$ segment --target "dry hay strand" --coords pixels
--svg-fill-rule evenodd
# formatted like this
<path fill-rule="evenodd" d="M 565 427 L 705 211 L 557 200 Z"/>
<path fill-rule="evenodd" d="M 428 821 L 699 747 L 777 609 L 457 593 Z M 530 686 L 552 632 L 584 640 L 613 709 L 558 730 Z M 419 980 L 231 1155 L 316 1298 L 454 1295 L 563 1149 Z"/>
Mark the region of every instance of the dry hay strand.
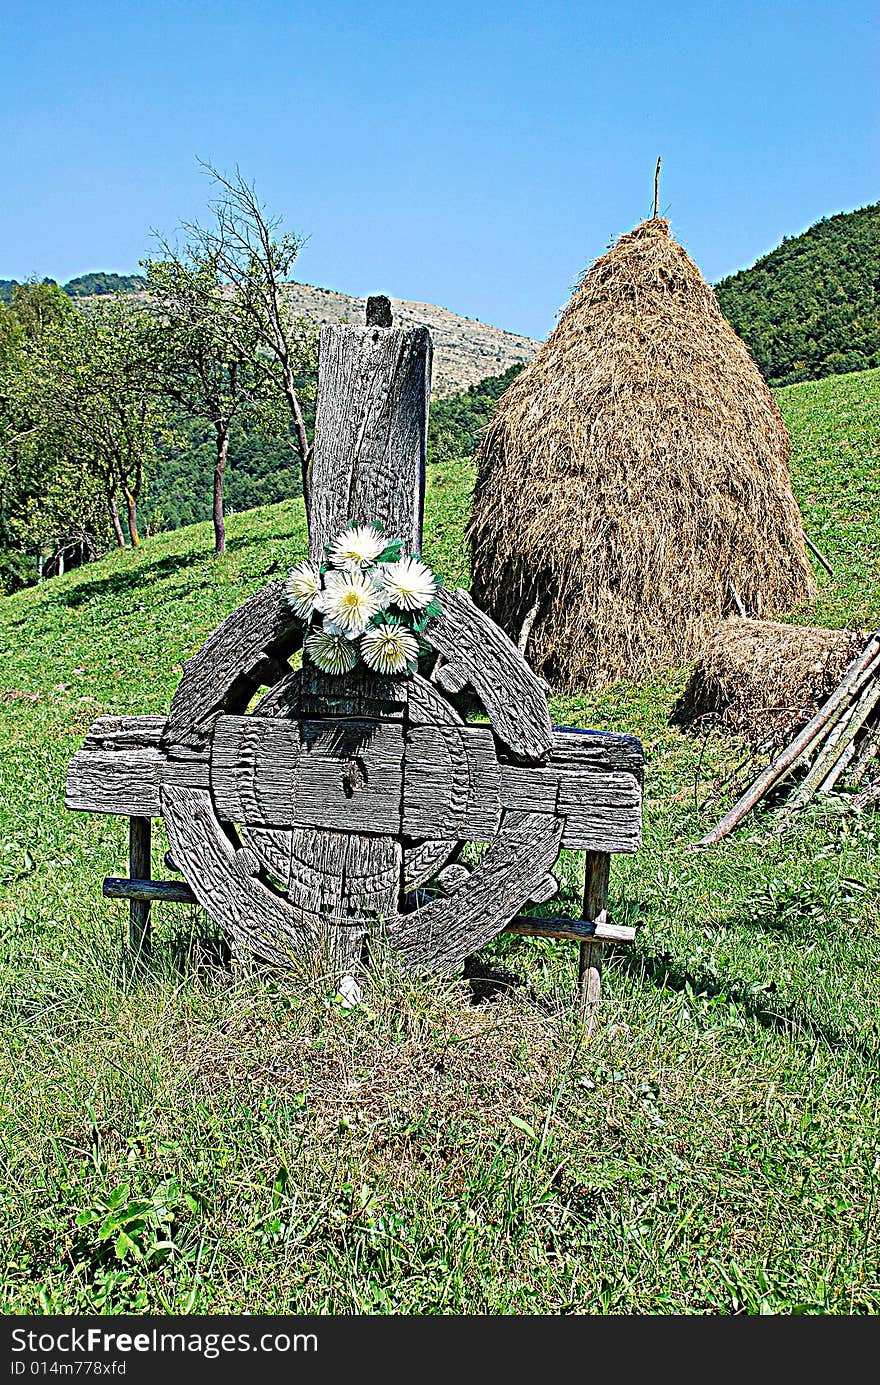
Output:
<path fill-rule="evenodd" d="M 789 483 L 789 438 L 773 396 L 688 255 L 670 236 L 666 220 L 654 218 L 627 234 L 586 272 L 550 338 L 504 394 L 480 449 L 472 524 L 473 596 L 516 641 L 530 612 L 535 612 L 525 654 L 560 689 L 599 684 L 680 664 L 694 655 L 732 604 L 731 584 L 751 616 L 784 614 L 815 594 L 800 514 Z"/>
<path fill-rule="evenodd" d="M 700 730 L 712 725 L 741 736 L 755 748 L 768 749 L 788 744 L 839 684 L 847 668 L 864 647 L 868 636 L 862 631 L 837 631 L 814 627 L 795 627 L 770 621 L 734 619 L 722 622 L 700 655 L 690 679 L 672 714 L 672 722 L 688 729 Z"/>

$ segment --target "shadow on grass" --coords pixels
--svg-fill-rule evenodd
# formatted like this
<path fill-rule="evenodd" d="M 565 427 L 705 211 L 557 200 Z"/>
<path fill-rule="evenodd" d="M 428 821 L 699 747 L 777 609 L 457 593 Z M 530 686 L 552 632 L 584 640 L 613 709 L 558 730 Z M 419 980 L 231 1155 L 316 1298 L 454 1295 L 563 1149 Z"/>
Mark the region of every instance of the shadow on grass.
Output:
<path fill-rule="evenodd" d="M 499 1000 L 505 995 L 514 992 L 528 999 L 532 1006 L 544 1013 L 551 1014 L 555 1010 L 546 995 L 542 995 L 527 983 L 522 976 L 511 970 L 476 954 L 465 959 L 463 975 L 469 986 L 471 994 L 471 1004 L 475 1006 Z"/>
<path fill-rule="evenodd" d="M 770 1006 L 741 984 L 734 981 L 726 981 L 705 970 L 684 966 L 669 952 L 650 953 L 615 949 L 615 960 L 620 969 L 637 981 L 650 983 L 662 990 L 689 992 L 712 1001 L 717 1000 L 736 1006 L 763 1027 L 790 1038 L 805 1037 L 816 1043 L 824 1043 L 830 1048 L 850 1050 L 870 1065 L 877 1062 L 880 1043 L 860 1039 L 835 1026 L 814 1018 L 796 1006 Z"/>
<path fill-rule="evenodd" d="M 128 570 L 110 573 L 103 577 L 80 583 L 71 589 L 57 594 L 58 603 L 76 609 L 99 597 L 131 592 L 173 575 L 177 571 L 211 562 L 216 557 L 211 550 L 169 555 L 163 559 L 149 559 Z M 238 553 L 254 546 L 265 546 L 266 538 L 259 535 L 244 535 L 231 538 L 227 544 L 227 556 Z M 264 575 L 267 581 L 273 575 L 281 572 L 285 564 L 277 559 L 265 569 Z"/>

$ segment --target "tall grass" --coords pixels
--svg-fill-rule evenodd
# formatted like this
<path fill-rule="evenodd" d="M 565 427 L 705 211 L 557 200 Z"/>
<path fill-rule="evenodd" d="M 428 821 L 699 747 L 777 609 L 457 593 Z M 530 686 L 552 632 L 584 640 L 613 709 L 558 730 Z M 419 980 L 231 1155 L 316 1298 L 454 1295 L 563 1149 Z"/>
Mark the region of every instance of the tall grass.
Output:
<path fill-rule="evenodd" d="M 641 925 L 635 947 L 609 950 L 600 1025 L 587 1043 L 568 1003 L 574 983 L 575 950 L 559 942 L 502 937 L 483 954 L 484 977 L 451 982 L 405 980 L 388 957 L 371 976 L 362 1007 L 348 1011 L 309 968 L 287 978 L 227 965 L 221 940 L 198 914 L 179 906 L 155 909 L 156 959 L 149 975 L 134 979 L 123 964 L 124 907 L 101 899 L 100 880 L 125 862 L 125 823 L 63 811 L 65 765 L 96 714 L 165 711 L 186 659 L 222 616 L 286 566 L 305 539 L 300 510 L 287 504 L 231 518 L 228 559 L 212 559 L 208 526 L 179 531 L 0 603 L 0 910 L 3 1305 L 17 1312 L 876 1312 L 880 1306 L 876 1197 L 880 1088 L 878 819 L 829 800 L 781 829 L 772 816 L 758 816 L 710 855 L 684 851 L 707 823 L 699 788 L 737 754 L 721 737 L 701 748 L 666 722 L 684 673 L 591 697 L 553 700 L 558 722 L 629 730 L 642 737 L 648 756 L 645 849 L 614 864 L 611 895 L 616 919 Z M 784 389 L 779 396 L 795 439 L 795 482 L 810 532 L 839 569 L 799 620 L 879 625 L 880 372 Z M 431 472 L 426 554 L 450 582 L 466 580 L 463 535 L 471 476 L 451 464 Z M 551 908 L 576 908 L 579 859 L 563 860 L 564 897 Z"/>

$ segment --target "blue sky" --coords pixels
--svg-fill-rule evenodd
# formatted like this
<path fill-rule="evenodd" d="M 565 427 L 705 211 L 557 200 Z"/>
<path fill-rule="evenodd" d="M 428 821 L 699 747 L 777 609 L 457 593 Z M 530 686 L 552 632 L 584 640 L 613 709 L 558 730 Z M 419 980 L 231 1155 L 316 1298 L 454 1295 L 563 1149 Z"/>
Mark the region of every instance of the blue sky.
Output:
<path fill-rule="evenodd" d="M 0 278 L 50 274 L 61 281 L 91 269 L 133 270 L 151 247 L 151 227 L 170 234 L 182 220 L 206 218 L 210 187 L 196 160 L 242 170 L 288 227 L 310 237 L 298 263 L 301 280 L 358 294 L 381 292 L 427 301 L 530 335 L 545 336 L 581 268 L 650 211 L 654 162 L 664 155 L 661 208 L 710 281 L 736 270 L 818 218 L 880 199 L 878 172 L 878 34 L 880 13 L 874 0 L 747 0 L 725 3 L 465 2 L 220 0 L 57 4 L 0 0 L 0 144 L 4 169 L 0 205 Z"/>

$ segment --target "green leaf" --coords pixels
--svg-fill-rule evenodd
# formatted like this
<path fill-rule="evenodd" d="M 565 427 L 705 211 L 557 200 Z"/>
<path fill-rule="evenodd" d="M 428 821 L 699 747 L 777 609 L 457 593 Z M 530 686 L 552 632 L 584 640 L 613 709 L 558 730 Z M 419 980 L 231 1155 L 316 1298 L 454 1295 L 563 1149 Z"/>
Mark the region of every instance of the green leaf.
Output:
<path fill-rule="evenodd" d="M 120 1260 L 124 1260 L 129 1255 L 138 1260 L 143 1258 L 140 1247 L 136 1243 L 125 1231 L 121 1231 L 116 1239 L 114 1248 L 117 1256 Z"/>
<path fill-rule="evenodd" d="M 532 1139 L 537 1141 L 538 1137 L 537 1133 L 531 1124 L 513 1115 L 509 1115 L 509 1119 L 514 1126 L 525 1133 Z"/>
<path fill-rule="evenodd" d="M 400 558 L 401 550 L 401 540 L 392 540 L 379 555 L 375 561 L 376 564 L 388 563 L 396 561 Z"/>

